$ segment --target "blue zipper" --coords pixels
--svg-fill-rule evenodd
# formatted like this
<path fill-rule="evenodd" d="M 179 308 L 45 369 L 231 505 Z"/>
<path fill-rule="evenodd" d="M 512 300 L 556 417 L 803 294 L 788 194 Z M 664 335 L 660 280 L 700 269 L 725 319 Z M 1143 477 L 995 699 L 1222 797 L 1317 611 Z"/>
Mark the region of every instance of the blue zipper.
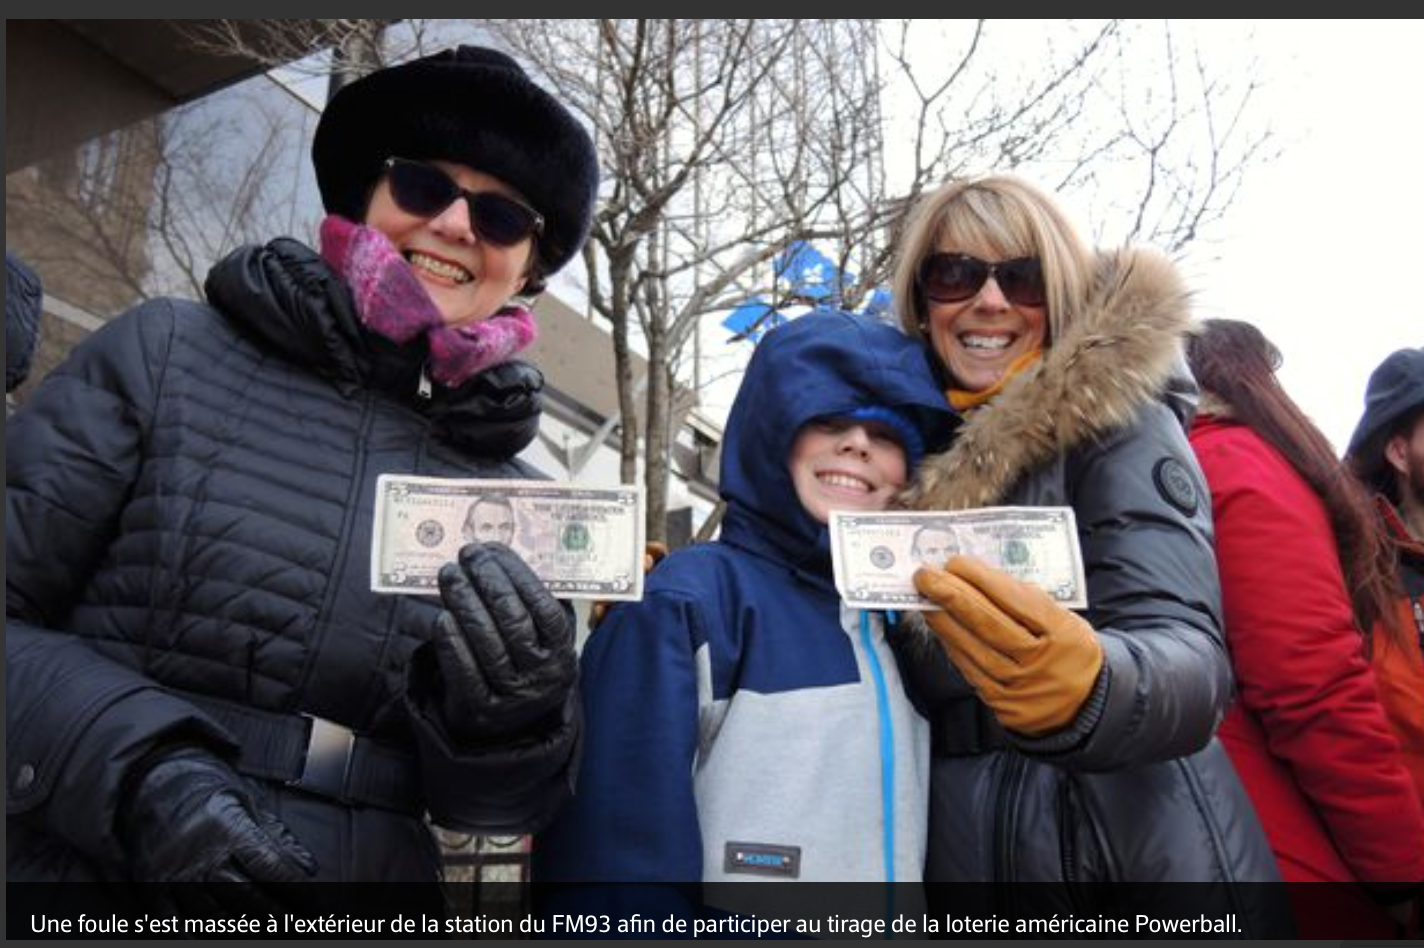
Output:
<path fill-rule="evenodd" d="M 894 826 L 895 766 L 894 727 L 890 712 L 887 687 L 883 670 L 872 639 L 868 610 L 860 613 L 861 638 L 875 687 L 879 726 L 881 768 L 883 841 L 888 895 L 886 919 L 888 929 L 894 914 L 895 853 Z"/>

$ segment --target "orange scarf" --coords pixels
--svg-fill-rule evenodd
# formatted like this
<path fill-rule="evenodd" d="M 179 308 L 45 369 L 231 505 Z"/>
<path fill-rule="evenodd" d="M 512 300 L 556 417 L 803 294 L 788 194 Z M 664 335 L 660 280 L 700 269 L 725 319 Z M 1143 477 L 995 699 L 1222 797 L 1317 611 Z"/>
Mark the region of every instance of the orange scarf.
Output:
<path fill-rule="evenodd" d="M 978 392 L 952 388 L 946 391 L 947 399 L 956 410 L 963 411 L 979 407 L 996 396 L 1012 378 L 1039 360 L 1042 354 L 1042 349 L 1036 349 L 1014 360 L 1007 368 L 1002 376 L 991 386 Z"/>

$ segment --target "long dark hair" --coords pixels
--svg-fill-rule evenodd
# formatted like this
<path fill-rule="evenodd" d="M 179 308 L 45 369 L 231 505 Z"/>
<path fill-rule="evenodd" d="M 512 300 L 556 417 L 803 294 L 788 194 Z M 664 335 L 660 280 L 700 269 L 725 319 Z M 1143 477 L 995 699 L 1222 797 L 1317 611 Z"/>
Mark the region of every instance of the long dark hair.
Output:
<path fill-rule="evenodd" d="M 1391 636 L 1401 635 L 1391 601 L 1399 592 L 1393 549 L 1367 492 L 1337 458 L 1330 443 L 1280 386 L 1274 374 L 1281 364 L 1281 353 L 1257 327 L 1237 320 L 1208 319 L 1187 340 L 1187 357 L 1194 375 L 1205 392 L 1225 403 L 1234 419 L 1249 427 L 1283 456 L 1322 501 L 1330 521 L 1355 620 L 1368 642 L 1376 622 L 1381 621 Z"/>

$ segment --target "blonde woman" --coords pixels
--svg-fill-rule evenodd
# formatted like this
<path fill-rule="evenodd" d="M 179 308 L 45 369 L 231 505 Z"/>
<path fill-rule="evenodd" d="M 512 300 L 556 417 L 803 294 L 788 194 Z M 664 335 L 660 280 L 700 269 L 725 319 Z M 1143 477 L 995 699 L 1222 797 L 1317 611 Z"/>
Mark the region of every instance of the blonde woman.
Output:
<path fill-rule="evenodd" d="M 1027 912 L 1124 909 L 1161 913 L 1174 898 L 1180 911 L 1235 914 L 1240 936 L 1269 937 L 1290 931 L 1288 908 L 1260 887 L 1233 884 L 1277 880 L 1276 867 L 1251 805 L 1213 734 L 1232 695 L 1206 489 L 1185 436 L 1195 390 L 1179 371 L 1188 293 L 1168 260 L 1145 250 L 1094 254 L 1050 196 L 1016 177 L 995 176 L 947 184 L 912 211 L 900 251 L 894 286 L 903 328 L 927 347 L 962 423 L 949 450 L 926 461 L 907 500 L 921 509 L 949 510 L 994 505 L 1069 506 L 1075 510 L 1087 577 L 1088 609 L 1073 613 L 1038 590 L 967 556 L 918 572 L 916 585 L 943 610 L 926 614 L 908 663 L 929 711 L 934 735 L 929 882 L 995 882 L 991 887 L 945 887 L 951 898 L 983 898 Z M 1157 886 L 1169 882 L 1217 882 L 1222 886 Z"/>

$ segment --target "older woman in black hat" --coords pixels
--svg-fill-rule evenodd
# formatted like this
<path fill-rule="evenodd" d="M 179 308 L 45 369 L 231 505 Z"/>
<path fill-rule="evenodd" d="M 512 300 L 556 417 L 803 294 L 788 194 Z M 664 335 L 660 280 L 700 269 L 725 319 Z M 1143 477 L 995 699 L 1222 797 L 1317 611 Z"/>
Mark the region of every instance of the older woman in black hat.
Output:
<path fill-rule="evenodd" d="M 568 792 L 578 737 L 571 615 L 505 546 L 471 544 L 440 575 L 440 598 L 373 595 L 369 569 L 375 478 L 383 473 L 522 479 L 535 473 L 514 456 L 536 436 L 543 377 L 513 357 L 536 332 L 524 300 L 576 254 L 587 233 L 598 183 L 595 150 L 577 120 L 502 53 L 467 46 L 378 72 L 343 88 L 323 114 L 313 156 L 326 210 L 320 254 L 289 238 L 240 249 L 210 271 L 206 303 L 156 299 L 114 320 L 76 349 L 7 427 L 7 677 L 8 879 L 248 883 L 164 887 L 189 912 L 261 908 L 273 885 L 299 880 L 438 881 L 441 858 L 424 820 L 476 832 L 526 832 L 548 819 Z"/>

